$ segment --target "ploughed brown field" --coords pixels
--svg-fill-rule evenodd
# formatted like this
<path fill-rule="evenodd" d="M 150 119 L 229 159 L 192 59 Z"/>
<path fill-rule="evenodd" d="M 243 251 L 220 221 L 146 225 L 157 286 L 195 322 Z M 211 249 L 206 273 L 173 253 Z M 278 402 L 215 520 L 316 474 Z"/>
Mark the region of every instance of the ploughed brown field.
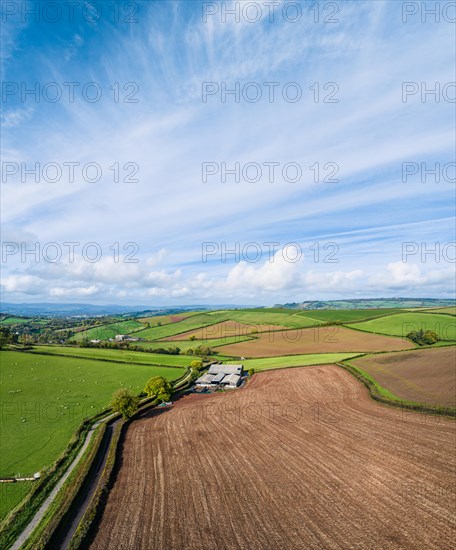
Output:
<path fill-rule="evenodd" d="M 436 405 L 451 406 L 456 407 L 456 346 L 421 350 L 401 353 L 383 354 L 370 357 L 365 357 L 351 361 L 354 365 L 359 367 L 372 376 L 384 387 L 397 396 L 405 400 Z"/>
<path fill-rule="evenodd" d="M 93 550 L 112 549 L 183 550 L 250 549 L 255 550 L 316 549 L 451 549 L 456 535 L 455 503 L 456 445 L 454 421 L 438 417 L 431 417 L 383 406 L 370 399 L 364 386 L 347 372 L 333 365 L 257 373 L 246 388 L 208 396 L 191 396 L 180 399 L 169 411 L 154 412 L 132 423 L 127 432 L 122 452 L 122 463 L 91 546 Z"/>
<path fill-rule="evenodd" d="M 365 352 L 401 350 L 415 348 L 414 344 L 397 337 L 385 336 L 358 331 L 339 326 L 329 326 L 325 327 L 315 327 L 303 329 L 297 329 L 259 334 L 257 339 L 226 345 L 220 348 L 224 355 L 230 355 L 238 357 L 268 357 L 284 355 L 341 352 Z"/>
<path fill-rule="evenodd" d="M 192 330 L 172 336 L 165 337 L 167 341 L 174 340 L 187 340 L 192 336 L 199 340 L 214 339 L 218 339 L 227 337 L 244 336 L 248 336 L 252 334 L 252 331 L 260 332 L 277 330 L 281 330 L 285 327 L 267 324 L 251 325 L 229 320 L 226 321 Z"/>

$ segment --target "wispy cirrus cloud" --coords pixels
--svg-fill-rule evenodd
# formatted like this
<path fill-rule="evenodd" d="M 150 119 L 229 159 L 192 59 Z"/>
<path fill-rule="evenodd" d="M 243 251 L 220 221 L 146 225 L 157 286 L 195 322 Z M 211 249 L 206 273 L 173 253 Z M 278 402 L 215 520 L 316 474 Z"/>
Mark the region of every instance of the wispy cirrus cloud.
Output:
<path fill-rule="evenodd" d="M 444 245 L 454 239 L 454 184 L 450 181 L 420 181 L 420 174 L 403 182 L 403 162 L 447 164 L 454 161 L 452 114 L 455 105 L 444 100 L 422 102 L 419 93 L 403 103 L 402 82 L 443 83 L 454 80 L 452 47 L 453 27 L 447 24 L 423 25 L 419 19 L 403 24 L 400 6 L 393 2 L 342 2 L 336 25 L 316 24 L 308 12 L 297 25 L 265 18 L 254 24 L 209 18 L 206 24 L 201 19 L 201 2 L 142 3 L 138 23 L 124 26 L 105 19 L 93 24 L 81 21 L 53 26 L 54 34 L 40 32 L 40 24 L 29 22 L 26 38 L 20 25 L 13 29 L 6 65 L 8 80 L 39 84 L 41 101 L 20 103 L 17 93 L 4 109 L 6 127 L 2 155 L 3 161 L 26 162 L 27 168 L 48 163 L 79 163 L 72 182 L 64 169 L 59 182 L 20 180 L 20 172 L 3 184 L 3 219 L 8 226 L 36 235 L 40 242 L 95 241 L 107 250 L 115 243 L 137 242 L 139 265 L 88 265 L 70 273 L 68 266 L 23 263 L 11 258 L 4 264 L 6 297 L 20 299 L 35 289 L 39 297 L 80 296 L 87 290 L 94 300 L 150 296 L 166 302 L 178 299 L 220 301 L 220 294 L 243 295 L 252 302 L 276 302 L 306 292 L 315 297 L 361 293 L 381 294 L 398 287 L 403 293 L 449 295 L 452 291 L 449 279 L 428 274 L 451 268 L 451 262 L 428 256 L 424 264 L 416 254 L 417 268 L 389 268 L 401 261 L 404 241 Z M 232 256 L 201 262 L 202 242 L 222 244 L 277 241 L 280 247 L 298 241 L 308 255 L 313 242 L 338 244 L 338 264 L 307 262 L 297 265 L 235 263 Z M 220 172 L 204 184 L 202 180 L 202 162 L 226 163 L 228 168 L 249 163 L 296 162 L 302 167 L 302 180 L 292 184 L 279 175 L 271 183 L 265 170 L 258 182 L 220 178 Z M 201 100 L 203 82 L 225 83 L 230 90 L 255 81 L 263 93 L 261 102 L 233 101 L 231 94 L 222 103 L 220 92 Z M 44 101 L 42 88 L 48 83 L 78 82 L 73 101 Z M 115 162 L 123 180 L 128 162 L 139 166 L 138 183 L 115 182 Z M 283 85 L 296 81 L 302 89 L 303 99 L 295 103 L 283 100 Z M 100 100 L 91 104 L 81 93 L 86 83 L 95 81 L 103 92 Z M 94 161 L 103 171 L 97 183 L 85 181 L 82 167 Z M 320 101 L 327 82 L 337 83 L 337 104 Z M 328 161 L 338 165 L 337 183 L 323 182 Z M 163 248 L 168 250 L 152 271 L 147 261 Z M 269 102 L 267 82 L 278 83 L 273 102 Z M 319 85 L 320 102 L 315 102 L 315 82 Z M 315 179 L 315 162 L 320 167 L 319 181 Z M 138 103 L 124 103 L 129 93 Z M 29 51 L 17 46 L 29 40 Z"/>

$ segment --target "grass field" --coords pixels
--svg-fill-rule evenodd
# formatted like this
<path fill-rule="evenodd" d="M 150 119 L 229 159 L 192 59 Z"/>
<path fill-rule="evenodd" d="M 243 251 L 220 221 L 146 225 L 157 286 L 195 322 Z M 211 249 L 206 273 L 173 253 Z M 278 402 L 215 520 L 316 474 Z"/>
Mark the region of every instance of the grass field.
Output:
<path fill-rule="evenodd" d="M 291 310 L 281 313 L 277 313 L 277 309 L 272 311 L 266 309 L 264 310 L 237 310 L 227 311 L 226 313 L 229 319 L 246 324 L 255 325 L 262 325 L 260 324 L 283 326 L 289 328 L 295 328 L 315 326 L 315 325 L 320 324 L 319 320 L 308 318 L 303 314 L 297 313 L 296 310 Z"/>
<path fill-rule="evenodd" d="M 303 312 L 301 315 L 324 322 L 333 322 L 337 321 L 346 322 L 354 322 L 365 319 L 374 318 L 399 312 L 402 310 L 391 308 L 389 309 L 377 309 L 343 310 L 311 310 Z"/>
<path fill-rule="evenodd" d="M 456 306 L 448 306 L 448 307 L 429 309 L 426 310 L 427 313 L 440 313 L 445 314 L 456 315 Z"/>
<path fill-rule="evenodd" d="M 32 487 L 33 482 L 25 481 L 26 482 L 6 483 L 0 483 L 0 520 L 4 517 L 25 497 Z"/>
<path fill-rule="evenodd" d="M 184 374 L 181 368 L 134 365 L 67 357 L 57 357 L 19 352 L 1 351 L 0 355 L 2 366 L 0 381 L 0 393 L 2 404 L 2 435 L 0 445 L 0 476 L 6 477 L 18 474 L 31 474 L 51 464 L 68 444 L 72 434 L 83 418 L 91 416 L 108 405 L 113 392 L 120 387 L 129 387 L 136 393 L 140 392 L 149 378 L 159 375 L 171 380 Z"/>
<path fill-rule="evenodd" d="M 128 334 L 141 328 L 145 325 L 137 321 L 133 320 L 127 320 L 91 328 L 87 330 L 79 332 L 73 336 L 73 340 L 80 341 L 86 338 L 89 339 L 96 339 L 105 340 L 114 337 L 119 334 Z"/>
<path fill-rule="evenodd" d="M 255 359 L 243 360 L 242 363 L 247 371 L 252 368 L 258 371 L 291 367 L 306 366 L 326 364 L 339 362 L 356 356 L 358 354 L 352 353 L 328 353 L 324 354 L 311 354 L 288 356 Z M 240 362 L 238 361 L 229 361 L 227 363 L 235 364 Z"/>
<path fill-rule="evenodd" d="M 193 337 L 209 343 L 213 340 L 226 338 L 229 337 L 237 337 L 248 336 L 258 331 L 258 333 L 271 331 L 284 330 L 283 326 L 271 324 L 260 324 L 252 325 L 230 320 L 189 331 L 169 337 L 166 339 L 173 341 L 187 340 Z"/>
<path fill-rule="evenodd" d="M 32 353 L 43 353 L 55 355 L 65 355 L 65 356 L 118 362 L 162 366 L 185 367 L 191 362 L 191 358 L 184 356 L 174 355 L 158 354 L 143 352 L 138 352 L 110 349 L 84 348 L 57 346 L 35 346 Z"/>
<path fill-rule="evenodd" d="M 31 319 L 27 319 L 15 317 L 9 317 L 0 321 L 0 324 L 5 325 L 21 323 L 27 323 L 31 321 Z"/>
<path fill-rule="evenodd" d="M 167 348 L 174 347 L 178 347 L 181 349 L 181 353 L 191 348 L 195 348 L 199 346 L 208 346 L 212 349 L 219 348 L 215 350 L 220 353 L 224 350 L 219 347 L 221 346 L 244 341 L 249 340 L 248 336 L 232 336 L 234 337 L 229 337 L 207 340 L 178 340 L 180 341 L 172 340 L 173 341 L 168 340 L 152 341 L 138 342 L 134 343 L 145 349 Z"/>
<path fill-rule="evenodd" d="M 363 331 L 374 332 L 381 334 L 400 336 L 405 337 L 410 331 L 419 329 L 436 331 L 441 340 L 456 340 L 456 320 L 447 315 L 432 314 L 420 312 L 409 312 L 405 313 L 401 313 L 349 325 L 352 328 L 356 328 Z"/>
<path fill-rule="evenodd" d="M 178 322 L 183 320 L 194 315 L 201 314 L 203 312 L 186 312 L 184 313 L 179 313 L 167 315 L 161 315 L 157 316 L 147 317 L 138 318 L 137 320 L 144 324 L 147 323 L 152 327 L 167 324 Z"/>
<path fill-rule="evenodd" d="M 371 376 L 384 388 L 400 399 L 411 402 L 456 407 L 456 346 L 431 348 L 405 352 L 368 355 L 349 362 Z"/>
<path fill-rule="evenodd" d="M 181 333 L 193 330 L 227 320 L 228 320 L 228 315 L 224 312 L 214 312 L 213 314 L 203 313 L 194 315 L 175 323 L 170 323 L 162 326 L 158 326 L 140 331 L 134 334 L 135 336 L 149 340 L 156 340 L 169 337 L 179 333 Z"/>

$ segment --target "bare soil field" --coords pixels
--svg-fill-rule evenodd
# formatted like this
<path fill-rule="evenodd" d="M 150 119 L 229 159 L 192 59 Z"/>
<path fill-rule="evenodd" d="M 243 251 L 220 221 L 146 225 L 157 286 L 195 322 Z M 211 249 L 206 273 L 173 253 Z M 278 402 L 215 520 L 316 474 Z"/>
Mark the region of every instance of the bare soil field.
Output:
<path fill-rule="evenodd" d="M 454 421 L 438 417 L 429 417 L 380 405 L 370 399 L 364 386 L 347 372 L 333 365 L 257 373 L 246 388 L 209 396 L 190 396 L 182 398 L 169 411 L 153 412 L 131 424 L 123 444 L 121 465 L 91 546 L 91 550 L 218 550 L 341 549 L 372 550 L 377 549 L 450 550 L 456 535 L 455 502 L 456 445 Z"/>
<path fill-rule="evenodd" d="M 249 335 L 253 332 L 261 332 L 283 330 L 283 326 L 264 324 L 255 325 L 242 323 L 228 320 L 226 321 L 196 329 L 172 336 L 166 338 L 166 340 L 187 340 L 192 336 L 199 340 L 216 339 L 239 336 L 240 337 Z"/>
<path fill-rule="evenodd" d="M 266 333 L 260 335 L 253 340 L 226 345 L 219 349 L 224 354 L 239 357 L 268 357 L 285 355 L 302 354 L 344 352 L 396 351 L 414 348 L 414 344 L 401 338 L 380 335 L 353 330 L 339 326 L 326 326 Z"/>
<path fill-rule="evenodd" d="M 363 357 L 350 362 L 374 377 L 381 385 L 397 396 L 405 400 L 423 403 L 456 407 L 456 346 L 427 349 L 408 352 Z"/>

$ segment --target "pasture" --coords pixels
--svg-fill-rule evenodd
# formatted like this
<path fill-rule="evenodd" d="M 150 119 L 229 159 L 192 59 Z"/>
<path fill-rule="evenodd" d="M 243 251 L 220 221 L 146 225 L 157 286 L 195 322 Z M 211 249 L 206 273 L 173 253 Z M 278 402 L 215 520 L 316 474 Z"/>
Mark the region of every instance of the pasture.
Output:
<path fill-rule="evenodd" d="M 383 387 L 396 396 L 404 400 L 418 403 L 456 407 L 456 346 L 423 349 L 406 352 L 369 355 L 349 362 L 371 376 Z"/>
<path fill-rule="evenodd" d="M 306 317 L 306 313 L 301 313 L 296 310 L 283 310 L 280 313 L 273 309 L 264 309 L 250 310 L 230 310 L 225 312 L 227 315 L 229 320 L 237 321 L 241 323 L 252 325 L 259 325 L 263 324 L 268 325 L 275 325 L 290 328 L 310 327 L 320 324 L 320 321 Z"/>
<path fill-rule="evenodd" d="M 158 367 L 147 365 L 125 364 L 87 359 L 41 355 L 21 352 L 0 351 L 2 366 L 0 380 L 0 392 L 2 407 L 2 435 L 0 445 L 0 476 L 5 477 L 21 474 L 32 474 L 51 464 L 67 445 L 73 433 L 82 420 L 106 408 L 114 391 L 121 387 L 127 387 L 136 393 L 140 392 L 149 378 L 153 376 L 163 376 L 170 380 L 180 377 L 184 372 L 182 368 Z"/>
<path fill-rule="evenodd" d="M 349 325 L 354 328 L 364 331 L 388 335 L 404 337 L 410 332 L 414 330 L 431 330 L 436 332 L 439 336 L 441 340 L 451 341 L 456 340 L 456 320 L 450 316 L 445 314 L 441 314 L 417 312 L 402 313 L 396 314 Z"/>
<path fill-rule="evenodd" d="M 412 342 L 395 337 L 364 333 L 341 326 L 320 326 L 311 328 L 264 333 L 259 334 L 255 339 L 243 342 L 223 346 L 220 350 L 223 354 L 239 357 L 266 357 L 297 354 L 355 352 L 393 351 L 413 348 L 416 346 Z"/>
<path fill-rule="evenodd" d="M 424 548 L 434 550 L 453 548 L 456 451 L 455 423 L 441 418 L 439 423 L 425 423 L 419 415 L 408 415 L 405 422 L 400 410 L 379 405 L 370 399 L 365 388 L 347 372 L 333 365 L 257 373 L 245 389 L 206 396 L 194 395 L 182 398 L 169 411 L 152 413 L 132 423 L 127 430 L 120 468 L 106 502 L 91 550 L 114 548 L 157 548 L 196 550 L 243 548 L 257 550 L 286 548 L 311 550 L 351 548 L 364 549 Z"/>
<path fill-rule="evenodd" d="M 117 362 L 137 364 L 162 366 L 185 367 L 189 365 L 192 360 L 188 357 L 175 355 L 157 354 L 145 352 L 135 352 L 126 350 L 70 347 L 58 346 L 48 346 L 40 345 L 34 347 L 31 353 L 56 355 Z"/>
<path fill-rule="evenodd" d="M 215 349 L 225 345 L 245 341 L 251 339 L 247 336 L 234 336 L 207 340 L 163 340 L 153 341 L 135 342 L 135 345 L 137 345 L 144 349 L 149 349 L 177 347 L 181 350 L 181 353 L 185 353 L 188 349 L 193 348 L 193 349 L 200 346 L 207 346 L 219 353 L 223 351 L 222 349 Z"/>
<path fill-rule="evenodd" d="M 265 332 L 277 330 L 283 330 L 284 327 L 270 324 L 266 324 L 256 325 L 246 324 L 231 320 L 218 323 L 168 337 L 167 340 L 174 341 L 187 340 L 192 337 L 209 343 L 213 339 L 223 339 L 229 337 L 238 337 L 249 336 L 257 332 Z"/>
<path fill-rule="evenodd" d="M 227 320 L 228 320 L 227 314 L 223 312 L 215 312 L 212 314 L 204 313 L 196 314 L 174 323 L 169 323 L 164 325 L 147 328 L 136 333 L 135 336 L 149 340 L 165 339 L 176 334 L 182 333 Z"/>
<path fill-rule="evenodd" d="M 24 498 L 33 486 L 33 482 L 29 481 L 23 481 L 25 482 L 5 483 L 0 483 L 0 521 Z"/>

